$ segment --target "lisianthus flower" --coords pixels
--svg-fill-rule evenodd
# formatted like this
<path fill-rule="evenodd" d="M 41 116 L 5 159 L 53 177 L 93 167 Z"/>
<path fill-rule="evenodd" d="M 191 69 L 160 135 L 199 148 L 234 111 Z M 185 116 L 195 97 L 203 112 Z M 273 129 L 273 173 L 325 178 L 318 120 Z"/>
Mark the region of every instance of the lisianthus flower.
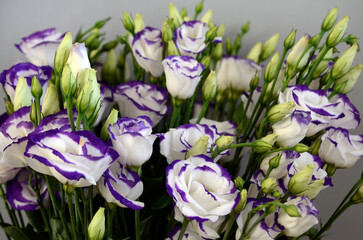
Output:
<path fill-rule="evenodd" d="M 152 122 L 150 118 L 146 116 L 140 116 L 136 118 L 131 118 L 125 117 L 120 119 L 114 124 L 109 126 L 108 130 L 112 144 L 113 149 L 118 152 L 119 156 L 117 160 L 125 166 L 130 167 L 139 167 L 150 158 L 153 150 L 153 144 L 157 136 L 152 134 Z"/>
<path fill-rule="evenodd" d="M 330 122 L 329 126 L 335 127 L 337 128 L 339 127 L 347 129 L 353 129 L 357 128 L 360 123 L 360 115 L 358 109 L 352 104 L 347 95 L 343 94 L 338 94 L 340 95 L 335 95 L 331 100 L 330 98 L 330 102 L 334 104 L 338 104 L 337 111 L 337 112 L 341 113 L 339 117 L 331 119 Z"/>
<path fill-rule="evenodd" d="M 111 164 L 111 165 L 105 172 L 97 183 L 98 189 L 101 195 L 105 198 L 107 202 L 116 204 L 121 207 L 125 207 L 130 208 L 135 210 L 139 210 L 144 207 L 144 203 L 135 200 L 142 194 L 143 190 L 143 185 L 138 174 L 124 167 L 120 162 L 116 161 Z"/>
<path fill-rule="evenodd" d="M 136 60 L 139 65 L 144 69 L 155 77 L 161 76 L 164 70 L 161 62 L 162 60 L 162 55 L 164 46 L 161 35 L 161 30 L 154 28 L 150 27 L 146 27 L 141 31 L 137 33 L 133 39 L 132 44 L 132 49 Z"/>
<path fill-rule="evenodd" d="M 197 86 L 201 79 L 201 74 L 205 67 L 200 63 L 193 58 L 189 56 L 175 56 L 171 55 L 166 57 L 163 61 L 164 70 L 166 77 L 166 86 L 168 91 L 172 97 L 182 100 L 190 98 L 194 93 Z"/>
<path fill-rule="evenodd" d="M 206 23 L 196 20 L 190 21 L 183 22 L 179 28 L 175 29 L 174 36 L 174 41 L 181 54 L 184 55 L 190 56 L 195 58 L 197 54 L 202 52 L 206 48 L 205 39 L 205 35 L 209 28 Z"/>
<path fill-rule="evenodd" d="M 176 206 L 182 213 L 186 217 L 191 220 L 195 220 L 198 222 L 202 222 L 207 221 L 216 222 L 221 216 L 225 216 L 231 212 L 239 202 L 240 197 L 239 192 L 235 187 L 227 170 L 215 163 L 208 157 L 204 155 L 198 155 L 185 160 L 176 160 L 166 168 L 166 184 L 168 193 L 173 197 Z"/>
<path fill-rule="evenodd" d="M 169 109 L 167 105 L 168 94 L 166 89 L 153 84 L 147 84 L 142 82 L 136 81 L 131 81 L 117 86 L 117 90 L 114 94 L 114 100 L 118 103 L 119 109 L 121 116 L 126 117 L 134 118 L 145 115 L 149 117 L 155 125 L 168 113 Z"/>
<path fill-rule="evenodd" d="M 21 53 L 25 55 L 28 60 L 33 64 L 38 66 L 42 66 L 47 65 L 53 67 L 54 61 L 54 56 L 57 49 L 65 34 L 63 33 L 56 32 L 55 28 L 51 28 L 40 31 L 38 31 L 26 37 L 22 38 L 22 42 L 19 44 L 15 44 Z"/>
<path fill-rule="evenodd" d="M 18 210 L 32 211 L 36 210 L 40 208 L 38 200 L 36 193 L 29 184 L 29 179 L 32 175 L 31 171 L 25 168 L 21 168 L 21 170 L 14 179 L 8 182 L 6 186 L 6 198 L 9 203 L 13 209 Z M 39 193 L 44 205 L 47 205 L 49 200 L 49 196 L 47 187 L 44 181 L 39 177 L 37 177 L 37 183 L 32 178 L 32 184 L 36 184 L 38 185 Z"/>
<path fill-rule="evenodd" d="M 319 156 L 323 159 L 323 161 L 333 165 L 339 168 L 348 168 L 353 166 L 359 158 L 363 156 L 363 135 L 350 135 L 347 129 L 339 128 L 334 128 L 332 127 L 327 129 L 326 133 L 321 137 L 322 142 L 320 146 L 319 152 Z"/>
<path fill-rule="evenodd" d="M 56 129 L 43 132 L 35 135 L 30 135 L 25 155 L 29 167 L 40 173 L 53 176 L 59 181 L 64 184 L 78 187 L 82 187 L 96 185 L 96 183 L 112 162 L 118 155 L 111 149 L 100 139 L 96 137 L 93 133 L 88 131 L 66 132 Z"/>
<path fill-rule="evenodd" d="M 183 235 L 182 240 L 190 240 L 203 239 L 195 232 L 194 232 L 192 228 L 188 225 L 186 231 L 184 233 L 184 237 Z M 169 233 L 169 238 L 164 239 L 166 240 L 177 240 L 179 236 L 181 229 L 181 227 L 174 227 Z"/>
<path fill-rule="evenodd" d="M 78 73 L 87 68 L 91 68 L 90 63 L 88 56 L 87 49 L 84 43 L 74 43 L 69 54 L 68 60 L 67 61 L 67 65 L 68 63 L 70 67 L 73 74 L 76 78 Z"/>
<path fill-rule="evenodd" d="M 31 87 L 32 79 L 33 75 L 37 77 L 43 89 L 43 94 L 45 94 L 47 86 L 47 83 L 50 78 L 52 74 L 52 68 L 49 66 L 43 66 L 39 67 L 30 63 L 17 63 L 8 69 L 3 71 L 0 75 L 0 82 L 3 86 L 7 94 L 13 103 L 15 95 L 15 91 L 18 81 L 18 77 L 22 77 L 26 78 L 29 88 Z"/>

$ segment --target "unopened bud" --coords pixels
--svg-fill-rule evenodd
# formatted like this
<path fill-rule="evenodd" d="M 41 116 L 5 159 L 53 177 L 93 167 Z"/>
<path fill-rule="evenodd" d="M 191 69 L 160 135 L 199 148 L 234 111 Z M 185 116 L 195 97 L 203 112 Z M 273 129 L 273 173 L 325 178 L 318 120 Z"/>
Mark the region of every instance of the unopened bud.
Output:
<path fill-rule="evenodd" d="M 209 74 L 202 88 L 202 93 L 203 101 L 211 101 L 215 96 L 217 91 L 216 76 L 215 71 L 212 70 Z"/>
<path fill-rule="evenodd" d="M 106 210 L 102 207 L 100 207 L 94 216 L 91 222 L 88 227 L 88 235 L 90 240 L 102 240 L 104 236 L 105 230 L 105 217 L 104 210 Z"/>
<path fill-rule="evenodd" d="M 72 46 L 72 36 L 70 32 L 67 32 L 59 45 L 55 55 L 54 64 L 55 72 L 60 73 L 62 70 L 68 59 Z"/>
<path fill-rule="evenodd" d="M 183 23 L 183 20 L 179 12 L 175 6 L 173 5 L 175 4 L 170 3 L 169 6 L 169 16 L 173 23 L 176 28 L 181 26 L 180 25 Z"/>
<path fill-rule="evenodd" d="M 247 204 L 247 191 L 246 189 L 242 189 L 240 193 L 240 199 L 237 205 L 234 209 L 233 211 L 237 213 L 239 213 L 244 210 Z"/>
<path fill-rule="evenodd" d="M 226 50 L 228 55 L 232 55 L 233 53 L 234 46 L 233 45 L 229 37 L 228 39 L 227 37 L 226 42 Z"/>
<path fill-rule="evenodd" d="M 357 49 L 357 44 L 354 44 L 344 52 L 336 61 L 333 66 L 331 73 L 331 77 L 334 79 L 338 79 L 344 76 L 349 70 L 353 62 L 356 55 Z"/>
<path fill-rule="evenodd" d="M 287 214 L 291 217 L 301 217 L 300 212 L 299 214 L 298 208 L 294 205 L 290 204 L 292 205 L 284 205 L 284 207 L 283 208 L 286 213 Z"/>
<path fill-rule="evenodd" d="M 296 30 L 292 30 L 286 38 L 284 42 L 284 46 L 286 50 L 287 48 L 287 50 L 291 48 L 292 48 L 295 43 L 296 34 Z"/>
<path fill-rule="evenodd" d="M 250 27 L 250 22 L 249 21 L 247 22 L 243 25 L 242 24 L 241 31 L 242 35 L 245 35 L 248 31 L 249 33 Z"/>
<path fill-rule="evenodd" d="M 135 21 L 134 19 L 135 28 L 134 30 L 135 34 L 139 32 L 145 28 L 144 17 L 142 14 L 135 14 Z"/>
<path fill-rule="evenodd" d="M 277 138 L 277 134 L 273 133 L 268 135 L 267 135 L 259 140 L 262 140 L 272 145 L 274 144 Z"/>
<path fill-rule="evenodd" d="M 208 69 L 210 65 L 211 61 L 211 56 L 209 55 L 205 55 L 207 56 L 204 56 L 200 62 L 200 63 L 204 65 L 206 69 Z"/>
<path fill-rule="evenodd" d="M 251 90 L 255 90 L 258 86 L 259 80 L 259 75 L 257 72 L 251 80 L 250 83 L 250 88 Z"/>
<path fill-rule="evenodd" d="M 100 136 L 102 140 L 107 141 L 109 137 L 108 128 L 111 124 L 112 125 L 117 122 L 118 118 L 118 111 L 114 109 L 112 109 L 111 113 L 110 113 L 105 122 L 103 126 L 102 127 Z"/>
<path fill-rule="evenodd" d="M 279 72 L 278 65 L 279 67 L 279 52 L 276 52 L 273 56 L 268 64 L 267 64 L 264 75 L 264 79 L 266 83 L 272 82 L 277 76 L 277 75 Z"/>
<path fill-rule="evenodd" d="M 218 28 L 216 34 L 217 37 L 221 37 L 224 36 L 225 30 L 225 24 L 221 24 Z"/>
<path fill-rule="evenodd" d="M 320 192 L 322 188 L 323 184 L 324 185 L 325 180 L 324 178 L 322 179 L 318 179 L 313 181 L 309 184 L 307 189 L 298 195 L 301 196 L 305 196 L 311 198 L 309 199 L 314 199 Z"/>
<path fill-rule="evenodd" d="M 54 114 L 60 111 L 60 107 L 58 93 L 56 89 L 55 85 L 51 84 L 52 85 L 48 85 L 44 98 L 42 105 L 42 114 L 44 117 L 49 115 Z"/>
<path fill-rule="evenodd" d="M 74 94 L 76 86 L 76 80 L 73 74 L 69 65 L 70 64 L 66 64 L 63 69 L 61 78 L 60 83 L 61 91 L 64 97 L 70 97 Z"/>
<path fill-rule="evenodd" d="M 260 55 L 260 60 L 263 61 L 269 58 L 273 53 L 276 49 L 277 44 L 280 36 L 281 35 L 277 33 L 272 36 L 263 44 L 262 48 L 261 57 Z"/>
<path fill-rule="evenodd" d="M 253 144 L 253 148 L 256 152 L 261 153 L 266 152 L 272 149 L 273 148 L 272 144 L 262 140 L 256 140 Z"/>
<path fill-rule="evenodd" d="M 315 140 L 313 144 L 311 145 L 310 149 L 310 153 L 314 155 L 318 155 L 321 143 L 322 143 L 322 141 L 319 137 L 319 139 Z"/>
<path fill-rule="evenodd" d="M 287 68 L 287 72 L 288 76 L 292 74 L 293 69 L 296 67 L 296 71 L 298 71 L 307 63 L 309 54 L 307 54 L 306 50 L 309 46 L 310 40 L 311 39 L 310 35 L 306 34 L 305 34 L 293 47 L 291 51 L 288 55 L 286 59 Z M 298 60 L 302 57 L 300 61 Z"/>
<path fill-rule="evenodd" d="M 257 63 L 259 62 L 259 60 L 262 50 L 262 46 L 263 46 L 262 42 L 257 42 L 251 49 L 248 54 L 247 53 L 246 59 L 248 59 L 252 60 Z"/>
<path fill-rule="evenodd" d="M 278 199 L 283 196 L 283 194 L 277 190 L 272 193 L 272 194 L 274 198 Z"/>
<path fill-rule="evenodd" d="M 195 7 L 195 16 L 198 16 L 203 10 L 204 0 L 201 0 Z"/>
<path fill-rule="evenodd" d="M 333 49 L 330 49 L 325 55 L 323 60 L 320 62 L 318 66 L 315 70 L 313 74 L 313 79 L 317 78 L 326 70 L 328 66 L 333 53 Z M 319 55 L 323 53 L 324 52 L 320 52 L 316 58 L 318 58 L 321 56 Z"/>
<path fill-rule="evenodd" d="M 201 138 L 197 140 L 197 141 L 192 148 L 189 149 L 186 154 L 185 159 L 187 159 L 193 156 L 199 155 L 202 154 L 206 154 L 208 149 L 208 145 L 209 137 L 205 136 L 202 136 Z"/>
<path fill-rule="evenodd" d="M 98 42 L 100 42 L 98 38 L 100 37 L 100 34 L 99 29 L 93 29 L 91 33 L 84 41 L 85 46 L 90 49 L 96 49 L 98 44 Z"/>
<path fill-rule="evenodd" d="M 22 77 L 20 77 L 19 76 L 18 81 L 15 91 L 14 102 L 13 100 L 14 111 L 16 111 L 21 108 L 25 106 L 31 106 L 32 100 L 32 96 L 31 91 L 27 83 L 27 82 L 26 78 Z"/>
<path fill-rule="evenodd" d="M 215 47 L 212 52 L 212 56 L 215 62 L 216 61 L 217 61 L 222 58 L 223 52 L 223 44 L 221 43 L 217 43 Z"/>
<path fill-rule="evenodd" d="M 329 34 L 326 39 L 326 43 L 328 47 L 333 47 L 337 45 L 342 39 L 344 35 L 348 25 L 349 20 L 349 16 L 346 16 L 336 24 L 331 30 Z"/>
<path fill-rule="evenodd" d="M 30 109 L 29 117 L 35 127 L 37 124 L 37 110 L 36 110 L 37 108 L 35 102 L 30 105 L 31 106 Z"/>
<path fill-rule="evenodd" d="M 103 65 L 101 73 L 102 79 L 103 80 L 106 82 L 110 83 L 114 83 L 116 79 L 117 61 L 116 53 L 115 53 L 114 49 L 111 49 L 107 54 L 106 59 Z"/>
<path fill-rule="evenodd" d="M 346 94 L 351 91 L 358 79 L 363 69 L 363 64 L 358 64 L 350 69 L 343 77 L 334 82 L 334 86 L 337 85 L 344 83 L 345 83 L 344 88 L 342 91 L 342 93 Z"/>
<path fill-rule="evenodd" d="M 242 191 L 245 181 L 240 177 L 237 177 L 234 181 L 235 185 L 238 190 Z"/>
<path fill-rule="evenodd" d="M 13 114 L 14 110 L 14 107 L 12 103 L 10 102 L 12 101 L 6 100 L 5 103 L 5 107 L 6 111 L 9 116 Z"/>
<path fill-rule="evenodd" d="M 38 98 L 40 99 L 43 93 L 43 90 L 41 85 L 37 77 L 35 76 L 32 77 L 31 92 L 34 98 Z"/>
<path fill-rule="evenodd" d="M 185 20 L 183 21 L 190 21 L 185 19 L 189 18 L 188 13 L 188 12 L 187 8 L 183 7 L 181 11 L 180 12 L 181 17 Z"/>
<path fill-rule="evenodd" d="M 298 144 L 294 146 L 294 151 L 299 152 L 297 153 L 301 153 L 309 151 L 310 148 L 308 148 L 310 147 L 302 143 L 298 143 Z"/>
<path fill-rule="evenodd" d="M 324 31 L 328 31 L 332 28 L 335 23 L 337 19 L 337 14 L 338 8 L 336 7 L 334 7 L 326 16 L 321 26 L 321 30 Z"/>
<path fill-rule="evenodd" d="M 355 204 L 363 202 L 363 185 L 360 185 L 360 186 L 356 192 L 351 198 L 350 201 Z"/>
<path fill-rule="evenodd" d="M 217 29 L 217 27 L 213 27 L 207 31 L 205 37 L 205 41 L 206 43 L 209 42 L 213 41 L 216 36 L 217 32 L 218 27 Z"/>
<path fill-rule="evenodd" d="M 216 142 L 217 147 L 221 150 L 228 149 L 234 141 L 234 137 L 233 136 L 223 135 L 217 139 Z"/>
<path fill-rule="evenodd" d="M 264 179 L 261 184 L 261 189 L 265 194 L 269 194 L 273 192 L 277 185 L 277 180 L 274 178 L 266 178 L 268 179 Z"/>
<path fill-rule="evenodd" d="M 268 112 L 266 116 L 268 117 L 268 121 L 271 122 L 277 122 L 284 118 L 286 115 L 290 113 L 292 109 L 295 105 L 295 102 L 284 102 L 286 103 L 281 103 L 273 106 Z"/>
<path fill-rule="evenodd" d="M 279 154 L 273 157 L 269 160 L 269 166 L 273 169 L 277 168 L 279 166 L 281 158 L 281 155 Z"/>
<path fill-rule="evenodd" d="M 310 184 L 315 167 L 315 165 L 313 164 L 307 164 L 302 170 L 297 172 L 296 174 L 291 177 L 289 182 L 288 185 L 288 189 L 292 194 L 296 195 L 301 193 L 307 189 L 309 184 Z"/>
<path fill-rule="evenodd" d="M 162 26 L 162 36 L 163 42 L 167 42 L 173 39 L 173 33 L 169 24 L 169 19 L 165 19 Z"/>
<path fill-rule="evenodd" d="M 211 9 L 209 9 L 203 16 L 201 19 L 201 23 L 202 22 L 206 23 L 209 28 L 212 28 L 214 26 L 212 20 L 213 14 L 213 10 Z"/>
<path fill-rule="evenodd" d="M 135 24 L 133 19 L 132 18 L 129 13 L 125 12 L 123 14 L 123 22 L 125 29 L 133 35 L 135 34 Z"/>
<path fill-rule="evenodd" d="M 172 55 L 179 56 L 180 54 L 173 40 L 169 40 L 168 43 L 168 45 L 167 52 L 169 56 Z"/>

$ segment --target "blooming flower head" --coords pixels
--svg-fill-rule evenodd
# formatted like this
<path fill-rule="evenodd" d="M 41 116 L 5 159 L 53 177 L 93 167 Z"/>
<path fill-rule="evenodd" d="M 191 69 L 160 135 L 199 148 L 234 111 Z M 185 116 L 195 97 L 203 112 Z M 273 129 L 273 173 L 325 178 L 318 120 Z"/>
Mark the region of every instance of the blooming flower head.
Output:
<path fill-rule="evenodd" d="M 190 98 L 194 94 L 196 87 L 201 79 L 201 74 L 205 67 L 193 58 L 188 56 L 171 56 L 173 55 L 167 57 L 163 60 L 163 64 L 166 77 L 166 86 L 171 96 L 178 99 L 182 100 Z"/>
<path fill-rule="evenodd" d="M 19 49 L 19 51 L 24 54 L 29 61 L 33 64 L 39 66 L 45 66 L 43 65 L 53 66 L 54 62 L 54 56 L 57 49 L 64 36 L 63 33 L 56 32 L 55 28 L 51 28 L 36 32 L 26 37 L 22 38 L 22 42 L 14 45 Z"/>
<path fill-rule="evenodd" d="M 172 196 L 176 205 L 185 217 L 191 220 L 195 220 L 198 222 L 202 222 L 207 221 L 216 222 L 221 216 L 225 216 L 231 212 L 238 203 L 240 196 L 238 191 L 235 187 L 228 172 L 205 155 L 198 155 L 185 160 L 177 160 L 167 167 L 166 172 L 166 184 L 168 193 Z"/>

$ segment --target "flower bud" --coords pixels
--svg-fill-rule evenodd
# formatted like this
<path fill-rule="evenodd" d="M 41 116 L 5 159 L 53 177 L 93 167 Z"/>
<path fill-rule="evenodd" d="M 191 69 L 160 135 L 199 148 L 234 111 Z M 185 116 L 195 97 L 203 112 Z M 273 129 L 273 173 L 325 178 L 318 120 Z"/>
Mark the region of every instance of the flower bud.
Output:
<path fill-rule="evenodd" d="M 292 48 L 295 43 L 296 34 L 296 30 L 292 30 L 286 38 L 284 42 L 284 46 L 286 50 L 287 48 L 287 50 L 291 48 Z"/>
<path fill-rule="evenodd" d="M 328 60 L 324 60 L 324 59 L 320 62 L 318 66 L 315 70 L 313 74 L 313 79 L 317 78 L 326 70 L 328 66 L 333 53 L 333 49 L 331 49 L 325 54 L 324 58 Z M 321 51 L 317 57 L 318 58 L 320 57 L 320 53 L 321 55 L 322 53 Z"/>
<path fill-rule="evenodd" d="M 288 113 L 290 113 L 295 104 L 294 102 L 287 102 L 279 104 L 273 106 L 268 112 L 266 115 L 268 117 L 268 121 L 271 122 L 277 122 L 284 118 Z"/>
<path fill-rule="evenodd" d="M 58 93 L 56 89 L 55 85 L 52 84 L 47 87 L 47 88 L 42 105 L 42 114 L 44 117 L 49 115 L 54 114 L 60 111 L 60 107 Z"/>
<path fill-rule="evenodd" d="M 277 185 L 277 180 L 274 178 L 267 178 L 263 180 L 261 184 L 261 189 L 265 194 L 269 194 L 273 192 Z"/>
<path fill-rule="evenodd" d="M 302 170 L 297 172 L 296 174 L 292 176 L 288 184 L 288 189 L 292 194 L 296 195 L 301 193 L 307 189 L 309 184 L 311 181 L 315 166 L 314 164 L 307 164 Z"/>
<path fill-rule="evenodd" d="M 29 112 L 29 117 L 34 126 L 37 126 L 37 110 L 36 110 L 37 108 L 35 102 L 31 104 L 30 113 Z"/>
<path fill-rule="evenodd" d="M 134 30 L 135 34 L 139 32 L 145 28 L 144 17 L 142 14 L 135 14 L 135 18 L 134 22 L 135 28 Z"/>
<path fill-rule="evenodd" d="M 216 76 L 215 71 L 212 70 L 209 74 L 206 80 L 203 85 L 202 89 L 202 93 L 203 101 L 210 101 L 215 97 L 217 88 L 216 83 Z"/>
<path fill-rule="evenodd" d="M 301 216 L 296 206 L 291 204 L 292 205 L 284 205 L 284 207 L 283 208 L 286 213 L 291 217 L 301 217 Z"/>
<path fill-rule="evenodd" d="M 180 14 L 184 21 L 190 21 L 190 19 L 188 15 L 188 11 L 187 8 L 183 7 L 181 11 L 180 10 Z M 186 20 L 187 19 L 189 20 Z"/>
<path fill-rule="evenodd" d="M 259 74 L 256 72 L 255 76 L 251 79 L 250 84 L 250 88 L 251 90 L 255 90 L 258 86 L 259 80 Z"/>
<path fill-rule="evenodd" d="M 278 199 L 282 197 L 284 195 L 282 193 L 277 190 L 272 193 L 272 194 L 274 198 Z"/>
<path fill-rule="evenodd" d="M 169 40 L 168 43 L 168 45 L 167 52 L 169 56 L 173 55 L 176 56 L 180 56 L 180 54 L 173 40 Z"/>
<path fill-rule="evenodd" d="M 237 205 L 234 209 L 233 211 L 237 213 L 239 213 L 244 210 L 247 204 L 247 191 L 246 189 L 242 189 L 240 193 L 240 199 Z"/>
<path fill-rule="evenodd" d="M 223 44 L 221 43 L 217 43 L 215 47 L 212 52 L 212 56 L 215 62 L 216 61 L 217 61 L 222 58 L 223 52 Z"/>
<path fill-rule="evenodd" d="M 87 118 L 91 118 L 93 114 L 93 113 L 97 112 L 100 104 L 100 88 L 95 75 L 96 73 L 94 69 L 90 69 L 89 79 L 81 91 L 77 99 L 77 104 L 76 104 L 78 112 L 82 113 L 86 113 Z"/>
<path fill-rule="evenodd" d="M 200 62 L 200 63 L 204 65 L 206 69 L 208 69 L 210 65 L 211 61 L 211 56 L 209 55 L 205 55 L 207 56 L 204 56 Z"/>
<path fill-rule="evenodd" d="M 106 142 L 109 138 L 108 126 L 112 125 L 117 122 L 118 118 L 118 111 L 114 109 L 112 109 L 111 113 L 110 113 L 105 122 L 103 126 L 102 127 L 100 136 L 102 140 Z"/>
<path fill-rule="evenodd" d="M 72 46 L 72 36 L 70 32 L 67 32 L 64 37 L 57 49 L 55 56 L 54 63 L 55 72 L 60 73 L 62 70 L 68 59 Z"/>
<path fill-rule="evenodd" d="M 111 18 L 112 17 L 108 17 L 108 18 L 97 21 L 94 25 L 94 28 L 98 28 L 99 29 L 103 27 Z"/>
<path fill-rule="evenodd" d="M 116 80 L 117 61 L 117 58 L 114 49 L 111 49 L 107 54 L 106 59 L 103 65 L 101 73 L 102 79 L 103 80 L 106 82 L 110 83 L 114 83 Z"/>
<path fill-rule="evenodd" d="M 206 43 L 209 42 L 213 41 L 216 36 L 217 31 L 217 27 L 213 27 L 207 31 L 205 35 L 205 41 Z"/>
<path fill-rule="evenodd" d="M 40 99 L 43 93 L 43 90 L 41 85 L 37 77 L 35 76 L 32 77 L 31 92 L 34 98 L 38 98 Z"/>
<path fill-rule="evenodd" d="M 91 33 L 84 41 L 85 46 L 90 49 L 97 49 L 99 45 L 100 41 L 99 42 L 100 32 L 98 28 L 91 30 Z"/>
<path fill-rule="evenodd" d="M 133 19 L 132 18 L 129 13 L 125 12 L 123 14 L 123 22 L 125 29 L 133 35 L 135 34 L 135 24 Z"/>
<path fill-rule="evenodd" d="M 213 10 L 211 9 L 209 9 L 203 16 L 201 20 L 201 22 L 202 22 L 206 23 L 209 28 L 212 28 L 214 26 L 212 20 L 213 14 Z"/>
<path fill-rule="evenodd" d="M 79 96 L 79 93 L 84 87 L 87 82 L 88 82 L 90 73 L 90 68 L 85 68 L 87 69 L 84 69 L 78 73 L 76 80 L 77 84 L 77 90 Z"/>
<path fill-rule="evenodd" d="M 293 70 L 296 66 L 296 71 L 299 71 L 307 62 L 309 55 L 305 50 L 309 47 L 310 39 L 311 39 L 310 35 L 306 34 L 294 45 L 294 46 L 291 51 L 288 55 L 286 59 L 287 67 L 286 71 L 288 76 L 292 74 L 293 74 Z M 299 63 L 298 61 L 301 56 L 302 58 Z M 306 54 L 303 57 L 302 57 L 302 54 Z"/>
<path fill-rule="evenodd" d="M 306 196 L 310 198 L 310 199 L 314 199 L 320 192 L 322 188 L 323 184 L 324 185 L 325 180 L 324 178 L 322 179 L 318 179 L 314 181 L 313 181 L 309 184 L 307 189 L 300 194 L 298 195 L 301 196 Z"/>
<path fill-rule="evenodd" d="M 321 26 L 321 30 L 324 31 L 328 31 L 332 28 L 335 23 L 337 19 L 337 14 L 338 8 L 336 7 L 334 7 L 326 16 Z"/>
<path fill-rule="evenodd" d="M 14 112 L 14 107 L 10 100 L 7 100 L 6 98 L 5 103 L 5 107 L 6 111 L 9 116 L 13 114 L 12 113 Z"/>
<path fill-rule="evenodd" d="M 217 139 L 216 142 L 217 147 L 221 150 L 228 149 L 234 141 L 234 137 L 233 136 L 223 135 Z"/>
<path fill-rule="evenodd" d="M 326 39 L 326 43 L 328 47 L 333 47 L 337 45 L 342 39 L 344 35 L 347 28 L 348 23 L 350 18 L 348 17 L 350 16 L 346 16 L 336 24 L 331 30 L 329 34 Z"/>
<path fill-rule="evenodd" d="M 268 215 L 275 213 L 277 209 L 277 206 L 273 204 L 269 205 L 266 207 L 265 213 Z"/>
<path fill-rule="evenodd" d="M 175 28 L 180 27 L 180 26 L 183 22 L 183 20 L 179 12 L 175 6 L 173 5 L 175 4 L 170 3 L 169 6 L 169 16 L 175 27 Z"/>
<path fill-rule="evenodd" d="M 63 69 L 61 78 L 60 83 L 61 92 L 65 98 L 71 97 L 75 92 L 76 88 L 76 83 L 77 83 L 75 78 L 73 74 L 69 65 L 70 64 L 66 64 Z"/>
<path fill-rule="evenodd" d="M 258 139 L 260 140 L 256 140 L 253 144 L 253 148 L 256 152 L 261 153 L 266 152 L 272 149 L 273 147 L 271 143 L 265 141 Z"/>
<path fill-rule="evenodd" d="M 92 240 L 102 240 L 105 232 L 105 217 L 104 210 L 106 210 L 102 207 L 100 207 L 94 216 L 91 222 L 88 227 L 88 231 L 89 239 Z"/>
<path fill-rule="evenodd" d="M 203 11 L 203 7 L 204 3 L 203 5 L 204 1 L 202 0 L 195 6 L 195 16 L 197 16 Z"/>
<path fill-rule="evenodd" d="M 281 35 L 277 33 L 272 36 L 263 44 L 262 48 L 261 57 L 260 55 L 260 60 L 263 61 L 267 59 L 272 55 L 276 48 L 280 36 Z"/>
<path fill-rule="evenodd" d="M 234 181 L 235 185 L 238 190 L 242 191 L 245 181 L 240 177 L 237 177 Z"/>
<path fill-rule="evenodd" d="M 226 47 L 227 55 L 232 55 L 233 53 L 234 46 L 233 45 L 230 39 L 231 38 L 226 38 Z"/>
<path fill-rule="evenodd" d="M 342 93 L 346 94 L 351 91 L 358 79 L 363 69 L 363 64 L 358 64 L 350 69 L 346 74 L 335 82 L 334 81 L 334 86 L 344 83 L 345 83 L 344 88 L 342 91 Z"/>
<path fill-rule="evenodd" d="M 169 19 L 165 19 L 162 26 L 162 38 L 164 43 L 165 41 L 165 43 L 171 40 L 173 40 L 173 33 L 169 24 Z"/>
<path fill-rule="evenodd" d="M 294 151 L 299 152 L 297 153 L 301 153 L 309 151 L 310 147 L 309 149 L 309 146 L 306 145 L 301 143 L 298 143 L 298 144 L 294 146 Z"/>
<path fill-rule="evenodd" d="M 358 189 L 355 194 L 351 197 L 350 201 L 355 204 L 363 202 L 363 183 Z"/>
<path fill-rule="evenodd" d="M 262 42 L 257 42 L 251 49 L 248 54 L 247 53 L 246 59 L 248 59 L 252 60 L 257 63 L 259 62 L 259 60 L 262 50 L 262 46 L 263 46 Z"/>
<path fill-rule="evenodd" d="M 224 36 L 226 26 L 225 28 L 225 24 L 221 24 L 218 28 L 216 34 L 217 37 L 221 37 Z"/>
<path fill-rule="evenodd" d="M 32 96 L 31 91 L 27 83 L 27 82 L 26 78 L 22 77 L 20 77 L 19 76 L 18 81 L 15 91 L 15 95 L 13 103 L 14 109 L 14 111 L 16 111 L 21 108 L 25 106 L 31 106 L 32 100 Z"/>
<path fill-rule="evenodd" d="M 208 143 L 209 137 L 205 136 L 203 136 L 198 140 L 197 141 L 194 146 L 187 151 L 185 158 L 186 159 L 190 158 L 190 157 L 202 154 L 206 154 L 208 149 Z"/>
<path fill-rule="evenodd" d="M 277 168 L 279 166 L 281 158 L 281 154 L 279 154 L 273 157 L 269 160 L 269 166 L 273 169 Z"/>
<path fill-rule="evenodd" d="M 275 133 L 271 133 L 273 134 L 270 134 L 260 139 L 261 140 L 262 140 L 272 145 L 274 144 L 277 138 L 277 135 Z"/>
<path fill-rule="evenodd" d="M 249 33 L 250 27 L 250 22 L 249 21 L 247 22 L 243 25 L 242 24 L 241 31 L 242 35 L 245 35 L 248 31 Z"/>
<path fill-rule="evenodd" d="M 265 70 L 264 77 L 265 82 L 267 82 L 268 83 L 273 81 L 276 77 L 278 73 L 279 69 L 278 70 L 279 62 L 279 52 L 276 52 L 273 56 L 270 61 L 267 65 Z"/>
<path fill-rule="evenodd" d="M 337 59 L 332 68 L 331 73 L 331 77 L 334 79 L 338 79 L 344 76 L 349 70 L 351 66 L 356 55 L 357 49 L 357 44 L 354 44 L 349 48 Z"/>
<path fill-rule="evenodd" d="M 322 141 L 320 138 L 315 141 L 314 142 L 311 146 L 310 149 L 310 153 L 314 155 L 318 155 L 319 151 Z"/>

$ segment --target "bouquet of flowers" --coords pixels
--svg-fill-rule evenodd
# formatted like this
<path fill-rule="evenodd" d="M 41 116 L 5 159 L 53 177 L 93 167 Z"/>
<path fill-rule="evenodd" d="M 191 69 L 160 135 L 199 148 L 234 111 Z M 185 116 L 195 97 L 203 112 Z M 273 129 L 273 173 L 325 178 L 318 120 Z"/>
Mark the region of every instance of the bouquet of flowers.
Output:
<path fill-rule="evenodd" d="M 346 95 L 353 87 L 363 68 L 362 64 L 351 66 L 359 47 L 356 36 L 346 34 L 349 16 L 337 21 L 337 8 L 332 9 L 323 20 L 320 33 L 313 36 L 306 34 L 296 41 L 296 29 L 283 40 L 283 52 L 275 52 L 280 35 L 276 34 L 265 42 L 257 42 L 244 58 L 239 56 L 243 38 L 249 31 L 249 23 L 244 24 L 233 40 L 224 36 L 225 25 L 212 22 L 212 10 L 203 13 L 203 0 L 196 5 L 193 16 L 188 14 L 187 9 L 178 10 L 173 4 L 169 4 L 169 15 L 160 29 L 146 26 L 142 15 L 124 13 L 122 21 L 127 33 L 104 43 L 102 28 L 109 19 L 100 20 L 84 32 L 81 28 L 76 35 L 59 33 L 54 28 L 32 33 L 16 46 L 30 62 L 18 62 L 0 73 L 0 81 L 6 94 L 5 104 L 6 112 L 0 116 L 0 193 L 9 217 L 8 222 L 0 215 L 0 223 L 8 239 L 182 239 L 299 239 L 303 236 L 320 240 L 337 218 L 349 207 L 363 201 L 363 173 L 328 220 L 319 224 L 318 209 L 313 205 L 321 190 L 331 187 L 335 171 L 352 167 L 363 154 L 363 136 L 350 134 L 360 123 L 359 112 Z M 336 48 L 341 45 L 345 50 L 341 54 Z"/>

